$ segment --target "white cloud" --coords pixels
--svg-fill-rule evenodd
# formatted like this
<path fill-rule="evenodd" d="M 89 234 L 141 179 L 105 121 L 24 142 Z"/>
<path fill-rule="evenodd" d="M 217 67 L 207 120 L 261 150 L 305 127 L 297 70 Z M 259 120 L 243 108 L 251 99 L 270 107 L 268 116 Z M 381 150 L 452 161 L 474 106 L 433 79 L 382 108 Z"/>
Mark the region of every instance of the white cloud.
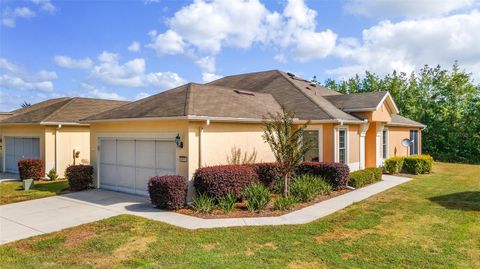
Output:
<path fill-rule="evenodd" d="M 172 55 L 175 54 L 180 54 L 184 53 L 185 49 L 184 49 L 186 45 L 181 36 L 176 33 L 175 31 L 169 30 L 164 33 L 156 35 L 158 33 L 154 30 L 149 33 L 149 34 L 153 42 L 146 45 L 146 46 L 153 49 L 160 55 L 164 54 L 168 54 Z"/>
<path fill-rule="evenodd" d="M 215 0 L 211 1 L 197 0 L 177 11 L 171 18 L 167 19 L 168 28 L 164 33 L 149 32 L 152 42 L 146 46 L 153 49 L 160 55 L 171 54 L 183 54 L 194 60 L 201 70 L 204 81 L 209 81 L 216 78 L 215 57 L 224 47 L 241 48 L 246 49 L 255 44 L 265 45 L 280 49 L 284 52 L 281 61 L 286 61 L 287 54 L 291 54 L 294 58 L 302 62 L 324 58 L 333 52 L 336 42 L 337 35 L 330 30 L 316 31 L 316 11 L 307 7 L 303 0 L 289 0 L 282 13 L 268 10 L 259 0 L 232 1 L 228 0 Z"/>
<path fill-rule="evenodd" d="M 344 9 L 348 12 L 354 14 L 362 15 L 370 17 L 379 17 L 383 18 L 396 17 L 427 17 L 445 15 L 451 12 L 471 7 L 475 4 L 475 0 L 425 0 L 409 1 L 387 0 L 351 0 L 345 4 Z"/>
<path fill-rule="evenodd" d="M 88 57 L 83 59 L 74 59 L 70 57 L 66 56 L 54 56 L 54 61 L 58 66 L 66 68 L 79 69 L 90 69 L 93 65 L 93 61 L 89 58 Z"/>
<path fill-rule="evenodd" d="M 381 74 L 389 73 L 394 69 L 407 72 L 415 70 L 426 64 L 433 65 L 439 64 L 445 67 L 450 67 L 457 59 L 460 65 L 473 73 L 478 79 L 480 75 L 480 38 L 478 31 L 480 27 L 480 12 L 475 10 L 467 14 L 451 15 L 446 17 L 414 20 L 407 20 L 395 23 L 390 21 L 384 21 L 373 27 L 364 30 L 361 41 L 353 39 L 342 39 L 335 50 L 335 54 L 346 61 L 345 65 L 327 72 L 340 77 L 348 77 L 360 72 L 368 70 Z"/>
<path fill-rule="evenodd" d="M 52 4 L 50 0 L 31 0 L 31 2 L 39 6 L 41 10 L 52 14 L 53 13 L 58 9 Z"/>
<path fill-rule="evenodd" d="M 220 75 L 218 75 L 214 73 L 203 72 L 202 75 L 202 79 L 204 83 L 207 83 L 212 81 L 215 80 L 222 78 L 222 76 Z"/>
<path fill-rule="evenodd" d="M 19 18 L 25 18 L 23 19 L 31 18 L 36 16 L 38 11 L 46 12 L 52 14 L 56 11 L 56 7 L 52 4 L 50 0 L 30 0 L 31 3 L 35 4 L 34 10 L 28 7 L 24 6 L 12 8 L 9 7 L 9 3 L 7 1 L 2 7 L 1 14 L 2 18 L 1 23 L 6 26 L 12 28 L 16 26 L 16 20 Z"/>
<path fill-rule="evenodd" d="M 93 66 L 90 73 L 91 77 L 99 79 L 106 84 L 110 85 L 126 87 L 138 87 L 151 88 L 149 87 L 166 89 L 175 87 L 184 83 L 184 80 L 177 73 L 169 72 L 158 72 L 146 73 L 146 64 L 144 58 L 137 58 L 121 64 L 118 59 L 119 58 L 117 54 L 104 51 L 98 56 L 99 62 Z"/>
<path fill-rule="evenodd" d="M 134 52 L 139 52 L 140 50 L 140 43 L 136 41 L 133 41 L 129 47 L 128 48 L 129 51 Z"/>
<path fill-rule="evenodd" d="M 89 92 L 86 92 L 88 93 L 83 95 L 83 96 L 95 98 L 105 99 L 118 100 L 126 100 L 126 98 L 120 95 L 114 91 L 105 89 L 106 88 L 97 88 L 96 86 L 86 83 L 81 83 L 81 87 Z"/>
<path fill-rule="evenodd" d="M 274 57 L 274 60 L 281 63 L 286 63 L 288 62 L 284 54 L 280 53 L 278 55 L 277 53 Z"/>
<path fill-rule="evenodd" d="M 15 17 L 25 18 L 29 18 L 35 16 L 35 12 L 26 7 L 18 7 L 16 8 L 15 8 L 12 15 Z"/>
<path fill-rule="evenodd" d="M 36 73 L 29 72 L 26 68 L 22 66 L 9 61 L 4 58 L 0 58 L 0 68 L 1 72 L 0 79 L 0 88 L 4 89 L 15 90 L 36 90 L 49 92 L 53 91 L 54 87 L 53 82 L 57 77 L 56 73 L 50 71 L 42 70 Z"/>

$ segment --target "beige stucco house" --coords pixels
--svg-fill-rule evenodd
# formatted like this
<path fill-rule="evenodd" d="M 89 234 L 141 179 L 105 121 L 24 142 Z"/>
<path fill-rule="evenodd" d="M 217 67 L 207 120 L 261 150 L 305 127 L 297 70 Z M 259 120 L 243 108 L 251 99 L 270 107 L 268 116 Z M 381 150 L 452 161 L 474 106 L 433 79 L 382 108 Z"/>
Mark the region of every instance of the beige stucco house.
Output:
<path fill-rule="evenodd" d="M 24 158 L 40 158 L 44 160 L 46 171 L 55 168 L 58 174 L 62 176 L 67 166 L 73 164 L 90 164 L 90 140 L 89 125 L 78 120 L 114 108 L 127 102 L 85 98 L 57 98 L 44 101 L 33 105 L 0 115 L 0 168 L 1 172 L 18 173 L 17 162 Z M 79 154 L 74 159 L 74 151 Z"/>
<path fill-rule="evenodd" d="M 190 179 L 197 168 L 204 166 L 225 164 L 232 148 L 236 147 L 247 153 L 257 151 L 257 161 L 267 162 L 274 161 L 274 157 L 268 145 L 262 139 L 264 118 L 270 113 L 280 112 L 282 106 L 296 114 L 295 124 L 310 122 L 305 137 L 314 143 L 315 147 L 306 154 L 305 161 L 345 162 L 352 170 L 380 166 L 384 159 L 393 156 L 402 156 L 421 153 L 421 131 L 424 125 L 399 115 L 394 101 L 388 92 L 380 92 L 344 95 L 284 72 L 275 70 L 262 72 L 230 76 L 205 84 L 190 83 L 86 118 L 80 122 L 90 125 L 90 161 L 95 167 L 97 187 L 143 195 L 147 195 L 147 180 L 154 175 L 178 174 Z M 407 148 L 400 143 L 405 137 L 412 140 L 411 146 Z"/>

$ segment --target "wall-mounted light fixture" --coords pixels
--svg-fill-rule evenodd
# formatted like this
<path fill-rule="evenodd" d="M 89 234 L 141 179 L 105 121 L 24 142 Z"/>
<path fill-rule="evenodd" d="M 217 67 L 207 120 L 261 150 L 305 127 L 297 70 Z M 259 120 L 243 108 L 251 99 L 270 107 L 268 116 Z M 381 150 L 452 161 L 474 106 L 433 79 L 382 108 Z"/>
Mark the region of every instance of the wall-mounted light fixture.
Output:
<path fill-rule="evenodd" d="M 181 138 L 179 134 L 177 133 L 176 137 L 175 138 L 175 142 L 177 146 L 177 147 L 182 148 L 183 148 L 183 141 L 182 143 Z"/>

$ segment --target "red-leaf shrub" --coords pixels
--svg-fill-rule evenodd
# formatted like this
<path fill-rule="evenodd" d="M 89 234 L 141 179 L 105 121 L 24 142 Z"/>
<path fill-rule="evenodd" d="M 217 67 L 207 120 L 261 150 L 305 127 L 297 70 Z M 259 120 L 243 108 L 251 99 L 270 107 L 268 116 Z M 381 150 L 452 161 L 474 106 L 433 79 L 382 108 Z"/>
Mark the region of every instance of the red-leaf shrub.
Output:
<path fill-rule="evenodd" d="M 311 162 L 305 162 L 299 166 L 296 171 L 297 174 L 304 174 L 306 173 L 322 177 L 330 183 L 334 189 L 342 189 L 346 187 L 348 183 L 349 179 L 349 169 L 348 165 L 340 163 Z"/>
<path fill-rule="evenodd" d="M 199 168 L 194 175 L 194 186 L 198 194 L 199 193 L 204 193 L 218 200 L 222 197 L 230 193 L 238 197 L 240 197 L 245 187 L 250 185 L 254 182 L 258 182 L 258 178 L 254 167 L 250 165 L 222 165 L 218 166 L 215 166 Z"/>
<path fill-rule="evenodd" d="M 93 166 L 89 165 L 72 165 L 68 167 L 65 172 L 65 175 L 68 180 L 70 189 L 73 191 L 78 191 L 87 189 L 93 187 Z"/>
<path fill-rule="evenodd" d="M 283 176 L 282 175 L 282 165 L 279 163 L 258 163 L 253 165 L 256 171 L 259 181 L 271 191 L 273 191 L 277 182 L 281 180 L 282 180 Z"/>
<path fill-rule="evenodd" d="M 166 176 L 156 176 L 151 178 L 148 182 L 148 189 L 151 202 L 157 207 L 165 209 L 174 210 L 179 209 L 184 207 L 186 203 L 187 191 L 187 181 L 184 177 L 176 175 L 170 175 Z"/>
<path fill-rule="evenodd" d="M 18 161 L 18 163 L 19 175 L 22 180 L 28 179 L 32 179 L 37 180 L 43 178 L 45 175 L 45 170 L 44 161 L 40 159 L 25 159 Z"/>

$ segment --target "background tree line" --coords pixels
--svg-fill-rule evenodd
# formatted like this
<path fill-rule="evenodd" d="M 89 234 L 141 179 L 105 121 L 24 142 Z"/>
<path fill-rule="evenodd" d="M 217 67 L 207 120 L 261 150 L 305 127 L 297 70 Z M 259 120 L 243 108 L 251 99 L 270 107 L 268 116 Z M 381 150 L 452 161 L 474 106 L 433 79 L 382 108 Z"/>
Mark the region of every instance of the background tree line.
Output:
<path fill-rule="evenodd" d="M 418 73 L 412 72 L 409 76 L 405 73 L 394 71 L 382 78 L 373 73 L 367 71 L 362 79 L 358 76 L 344 81 L 337 81 L 330 79 L 325 80 L 325 86 L 343 93 L 357 93 L 379 91 L 389 91 L 393 97 L 402 115 L 427 125 L 423 133 L 422 145 L 423 153 L 432 155 L 435 160 L 451 162 L 480 163 L 480 84 L 475 84 L 471 74 L 459 69 L 458 64 L 454 64 L 451 70 L 444 69 L 439 66 L 433 67 L 425 66 Z"/>

